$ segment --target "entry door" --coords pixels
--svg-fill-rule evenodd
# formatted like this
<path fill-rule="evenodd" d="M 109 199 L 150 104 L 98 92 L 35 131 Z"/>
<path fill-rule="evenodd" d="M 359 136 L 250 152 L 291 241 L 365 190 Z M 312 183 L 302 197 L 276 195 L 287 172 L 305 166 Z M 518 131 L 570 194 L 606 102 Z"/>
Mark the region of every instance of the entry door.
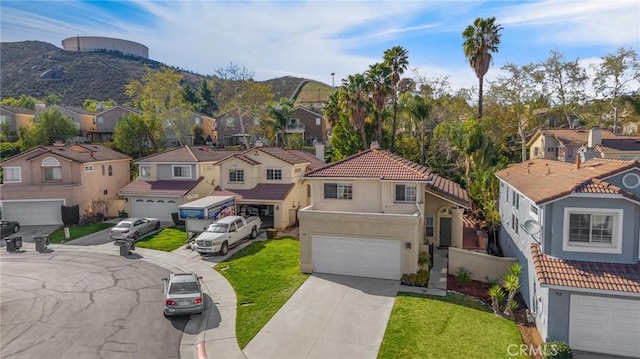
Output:
<path fill-rule="evenodd" d="M 440 241 L 440 247 L 447 247 L 451 246 L 451 237 L 452 219 L 449 217 L 440 217 L 439 235 Z"/>

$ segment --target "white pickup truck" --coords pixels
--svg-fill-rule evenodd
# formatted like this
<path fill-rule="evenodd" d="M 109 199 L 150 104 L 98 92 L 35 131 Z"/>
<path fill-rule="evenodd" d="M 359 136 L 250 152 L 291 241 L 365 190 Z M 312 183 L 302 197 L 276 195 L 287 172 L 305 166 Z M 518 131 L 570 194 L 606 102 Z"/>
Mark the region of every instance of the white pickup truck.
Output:
<path fill-rule="evenodd" d="M 227 254 L 229 248 L 248 238 L 255 239 L 258 235 L 258 231 L 262 223 L 260 217 L 251 217 L 245 218 L 241 216 L 226 216 L 209 225 L 196 239 L 196 250 L 201 254 L 213 254 L 218 253 L 222 255 Z"/>

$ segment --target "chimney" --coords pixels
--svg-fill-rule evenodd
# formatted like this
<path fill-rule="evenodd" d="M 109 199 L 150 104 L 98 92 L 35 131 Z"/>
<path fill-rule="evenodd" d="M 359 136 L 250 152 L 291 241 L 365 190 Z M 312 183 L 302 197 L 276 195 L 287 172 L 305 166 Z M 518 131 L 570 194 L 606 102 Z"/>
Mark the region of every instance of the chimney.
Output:
<path fill-rule="evenodd" d="M 319 143 L 315 145 L 315 155 L 320 161 L 325 162 L 325 145 Z"/>
<path fill-rule="evenodd" d="M 370 145 L 370 149 L 380 149 L 379 143 L 376 141 L 372 141 Z"/>
<path fill-rule="evenodd" d="M 590 130 L 588 138 L 588 142 L 587 147 L 589 148 L 593 148 L 597 145 L 601 145 L 602 139 L 602 131 L 597 125 Z"/>
<path fill-rule="evenodd" d="M 576 168 L 579 169 L 580 169 L 581 165 L 581 157 L 579 153 L 576 157 Z"/>

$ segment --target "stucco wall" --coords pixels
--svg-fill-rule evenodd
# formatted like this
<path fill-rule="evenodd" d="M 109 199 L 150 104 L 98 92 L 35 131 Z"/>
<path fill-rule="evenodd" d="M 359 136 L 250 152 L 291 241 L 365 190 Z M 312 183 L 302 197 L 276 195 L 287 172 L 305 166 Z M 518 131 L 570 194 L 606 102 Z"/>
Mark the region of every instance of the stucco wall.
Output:
<path fill-rule="evenodd" d="M 505 257 L 499 257 L 467 250 L 450 247 L 448 250 L 448 269 L 449 273 L 455 275 L 459 268 L 463 267 L 467 269 L 471 272 L 473 280 L 485 282 L 487 278 L 494 280 L 500 280 L 508 273 L 512 264 L 517 262 L 517 258 Z"/>

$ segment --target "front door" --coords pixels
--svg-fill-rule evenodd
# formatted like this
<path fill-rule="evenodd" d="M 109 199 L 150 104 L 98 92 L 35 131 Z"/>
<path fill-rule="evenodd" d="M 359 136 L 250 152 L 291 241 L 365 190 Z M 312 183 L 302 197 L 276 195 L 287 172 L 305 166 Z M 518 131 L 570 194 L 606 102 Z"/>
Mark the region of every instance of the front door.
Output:
<path fill-rule="evenodd" d="M 440 217 L 439 236 L 439 247 L 447 247 L 451 246 L 451 230 L 452 224 L 451 226 L 452 221 L 451 217 Z"/>

